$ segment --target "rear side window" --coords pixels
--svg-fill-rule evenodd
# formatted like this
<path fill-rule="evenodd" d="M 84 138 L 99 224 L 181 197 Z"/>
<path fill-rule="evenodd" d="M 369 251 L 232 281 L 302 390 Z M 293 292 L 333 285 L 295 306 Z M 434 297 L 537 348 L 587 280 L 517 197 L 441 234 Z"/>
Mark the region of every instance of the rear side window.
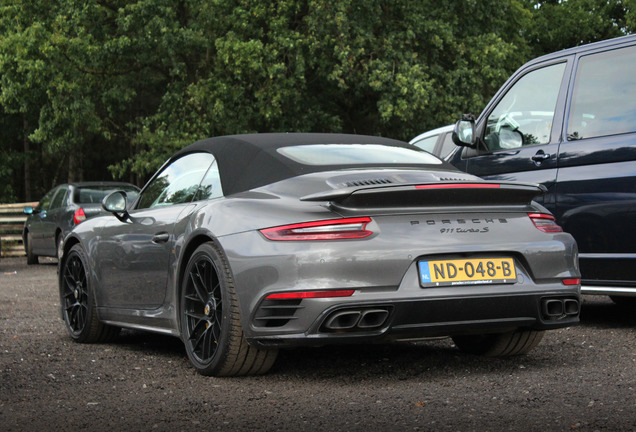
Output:
<path fill-rule="evenodd" d="M 51 209 L 56 209 L 61 207 L 65 207 L 67 194 L 68 189 L 64 187 L 61 187 L 56 194 L 51 204 Z"/>
<path fill-rule="evenodd" d="M 568 139 L 573 140 L 636 132 L 636 47 L 634 46 L 581 57 L 578 64 L 567 129 Z"/>

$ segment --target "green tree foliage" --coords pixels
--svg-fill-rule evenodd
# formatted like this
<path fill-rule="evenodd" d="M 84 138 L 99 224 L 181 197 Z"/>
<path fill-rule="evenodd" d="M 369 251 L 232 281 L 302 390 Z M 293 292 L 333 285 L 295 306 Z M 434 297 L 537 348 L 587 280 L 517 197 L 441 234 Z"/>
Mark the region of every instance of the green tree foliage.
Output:
<path fill-rule="evenodd" d="M 624 34 L 634 26 L 634 0 L 613 1 L 601 0 L 456 0 L 448 3 L 431 0 L 177 0 L 4 0 L 0 5 L 0 126 L 0 174 L 11 177 L 9 189 L 0 189 L 0 200 L 26 196 L 30 187 L 36 198 L 48 188 L 67 179 L 106 179 L 112 175 L 141 184 L 174 150 L 203 137 L 239 133 L 279 131 L 353 132 L 409 139 L 420 132 L 452 122 L 464 111 L 478 112 L 513 70 L 534 56 L 569 46 Z M 23 180 L 31 166 L 32 186 Z"/>

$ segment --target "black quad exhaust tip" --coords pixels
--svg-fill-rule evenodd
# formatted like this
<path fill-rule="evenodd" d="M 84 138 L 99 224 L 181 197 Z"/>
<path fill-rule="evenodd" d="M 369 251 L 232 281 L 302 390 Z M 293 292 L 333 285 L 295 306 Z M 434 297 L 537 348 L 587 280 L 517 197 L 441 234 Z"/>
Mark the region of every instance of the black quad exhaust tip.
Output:
<path fill-rule="evenodd" d="M 578 300 L 569 298 L 550 298 L 548 299 L 543 299 L 542 304 L 542 311 L 544 318 L 551 320 L 577 316 L 580 312 L 580 304 Z"/>
<path fill-rule="evenodd" d="M 357 325 L 358 328 L 368 329 L 371 328 L 376 328 L 382 326 L 388 317 L 389 313 L 387 310 L 379 309 L 372 310 L 367 310 L 362 312 L 360 319 Z"/>
<path fill-rule="evenodd" d="M 390 314 L 388 309 L 372 308 L 350 309 L 340 310 L 333 313 L 324 321 L 323 328 L 330 331 L 344 331 L 367 330 L 380 328 L 385 324 Z"/>
<path fill-rule="evenodd" d="M 346 330 L 354 328 L 358 322 L 361 316 L 361 311 L 351 311 L 343 311 L 337 312 L 330 316 L 326 322 L 325 327 L 331 330 Z"/>

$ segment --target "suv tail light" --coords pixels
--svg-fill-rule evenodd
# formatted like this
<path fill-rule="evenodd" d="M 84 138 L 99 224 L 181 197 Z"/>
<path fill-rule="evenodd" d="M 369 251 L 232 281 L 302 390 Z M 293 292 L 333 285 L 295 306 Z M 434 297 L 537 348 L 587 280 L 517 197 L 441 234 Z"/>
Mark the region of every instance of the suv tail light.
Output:
<path fill-rule="evenodd" d="M 73 220 L 75 225 L 76 225 L 86 220 L 86 216 L 84 211 L 83 208 L 79 208 L 74 212 L 73 216 Z"/>
<path fill-rule="evenodd" d="M 528 215 L 538 230 L 547 233 L 553 233 L 562 232 L 563 230 L 555 221 L 555 219 L 552 215 L 540 213 L 528 213 Z"/>
<path fill-rule="evenodd" d="M 371 218 L 367 217 L 360 218 L 347 218 L 295 224 L 276 227 L 260 230 L 261 233 L 267 238 L 274 241 L 305 241 L 359 239 L 366 237 L 374 233 L 366 229 L 366 225 L 371 222 Z"/>

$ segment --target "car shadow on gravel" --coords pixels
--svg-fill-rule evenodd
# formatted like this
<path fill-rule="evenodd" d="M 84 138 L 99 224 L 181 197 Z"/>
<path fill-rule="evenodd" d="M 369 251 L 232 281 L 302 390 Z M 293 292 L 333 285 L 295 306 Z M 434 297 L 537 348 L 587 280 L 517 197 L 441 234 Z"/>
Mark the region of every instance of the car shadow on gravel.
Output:
<path fill-rule="evenodd" d="M 309 374 L 316 378 L 337 378 L 353 382 L 373 377 L 375 379 L 384 377 L 393 380 L 406 380 L 422 376 L 451 378 L 470 374 L 487 375 L 491 373 L 499 373 L 503 370 L 538 369 L 551 367 L 551 361 L 539 354 L 534 355 L 534 351 L 528 355 L 505 358 L 486 358 L 463 353 L 453 346 L 451 339 L 421 342 L 406 342 L 372 345 L 349 345 L 315 348 L 301 348 L 280 351 L 277 362 L 270 373 L 303 377 Z"/>
<path fill-rule="evenodd" d="M 127 350 L 141 353 L 171 356 L 176 355 L 186 357 L 185 348 L 181 340 L 172 336 L 133 330 L 123 329 L 120 334 L 111 344 Z"/>
<path fill-rule="evenodd" d="M 600 296 L 583 296 L 584 301 L 581 311 L 581 325 L 602 329 L 636 327 L 636 309 L 632 306 L 622 305 L 618 305 L 611 301 L 608 297 Z"/>

